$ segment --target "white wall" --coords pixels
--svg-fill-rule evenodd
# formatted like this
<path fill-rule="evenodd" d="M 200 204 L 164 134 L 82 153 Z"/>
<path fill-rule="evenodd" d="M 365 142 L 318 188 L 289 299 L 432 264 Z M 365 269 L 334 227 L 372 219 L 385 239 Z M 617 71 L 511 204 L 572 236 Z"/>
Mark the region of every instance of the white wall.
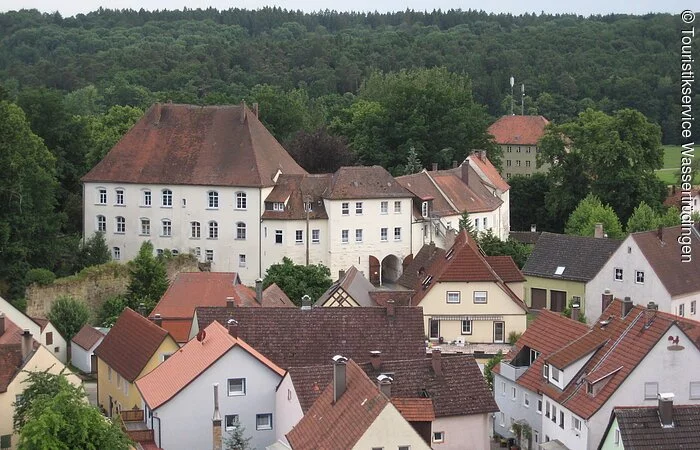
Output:
<path fill-rule="evenodd" d="M 353 447 L 353 449 L 360 450 L 364 450 L 375 448 L 395 449 L 399 446 L 408 446 L 412 450 L 431 449 L 420 436 L 391 403 L 387 403 L 383 410 L 371 425 Z"/>
<path fill-rule="evenodd" d="M 99 346 L 103 339 L 104 338 L 100 338 L 89 350 L 86 350 L 74 343 L 71 343 L 71 364 L 82 371 L 86 373 L 91 373 L 92 368 L 91 365 L 91 358 L 93 354 L 95 349 Z"/>
<path fill-rule="evenodd" d="M 308 234 L 312 236 L 312 230 L 319 229 L 319 243 L 313 243 L 307 235 L 307 226 L 305 220 L 263 220 L 261 224 L 262 230 L 262 264 L 264 272 L 270 266 L 281 262 L 283 257 L 291 258 L 296 264 L 306 264 L 306 257 L 307 241 L 309 252 L 309 264 L 316 264 L 320 263 L 328 266 L 328 220 L 316 219 L 309 221 Z M 276 230 L 283 230 L 283 244 L 276 244 Z M 296 230 L 302 230 L 303 243 L 296 243 Z M 331 273 L 331 278 L 336 279 L 338 274 Z"/>
<path fill-rule="evenodd" d="M 583 450 L 587 448 L 596 448 L 600 438 L 593 444 L 589 445 L 591 438 L 587 423 L 581 417 L 577 416 L 582 422 L 581 426 L 582 430 L 579 434 L 572 429 L 572 412 L 567 408 L 562 407 L 545 395 L 543 395 L 543 403 L 548 401 L 556 406 L 556 424 L 549 418 L 542 416 L 542 440 L 544 443 L 546 435 L 551 440 L 559 440 L 571 450 Z M 560 411 L 564 411 L 564 426 L 563 430 L 559 425 L 560 421 Z"/>
<path fill-rule="evenodd" d="M 287 443 L 286 435 L 303 417 L 303 412 L 290 375 L 287 373 L 278 387 L 276 392 L 275 401 L 275 413 L 277 417 L 277 425 L 275 429 L 275 438 L 280 441 Z"/>
<path fill-rule="evenodd" d="M 467 416 L 456 416 L 436 418 L 432 425 L 432 432 L 444 431 L 445 435 L 444 443 L 432 443 L 433 450 L 490 450 L 490 430 L 491 414 L 474 414 Z"/>
<path fill-rule="evenodd" d="M 237 345 L 222 357 L 172 399 L 154 411 L 161 420 L 161 431 L 162 441 L 160 447 L 170 450 L 212 449 L 213 383 L 219 383 L 219 402 L 223 428 L 225 425 L 225 415 L 238 414 L 240 422 L 245 428 L 245 436 L 252 436 L 251 447 L 260 449 L 275 442 L 275 390 L 281 377 Z M 246 378 L 246 396 L 227 396 L 227 382 L 228 378 Z M 256 414 L 273 413 L 273 430 L 256 431 Z M 227 433 L 224 428 L 221 434 L 225 437 Z"/>
<path fill-rule="evenodd" d="M 494 373 L 494 397 L 500 410 L 504 415 L 503 425 L 501 425 L 499 411 L 496 415 L 494 428 L 497 433 L 503 436 L 513 437 L 509 430 L 511 426 L 511 419 L 517 420 L 525 420 L 531 427 L 533 431 L 533 444 L 534 442 L 534 431 L 537 431 L 540 436 L 541 441 L 543 440 L 541 432 L 542 428 L 542 414 L 537 412 L 538 401 L 542 396 L 521 386 L 499 374 Z M 524 407 L 524 394 L 527 393 L 530 402 L 529 407 Z M 512 399 L 512 387 L 516 387 L 516 398 Z M 502 387 L 505 382 L 505 389 Z"/>

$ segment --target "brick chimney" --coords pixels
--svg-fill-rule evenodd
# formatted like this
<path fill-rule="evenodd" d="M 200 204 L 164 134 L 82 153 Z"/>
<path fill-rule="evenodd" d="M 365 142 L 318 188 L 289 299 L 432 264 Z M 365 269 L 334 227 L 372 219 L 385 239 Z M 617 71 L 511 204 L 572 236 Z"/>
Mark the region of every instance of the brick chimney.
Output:
<path fill-rule="evenodd" d="M 441 377 L 443 374 L 441 358 L 441 349 L 436 347 L 437 348 L 433 348 L 431 356 L 432 366 L 434 372 L 437 377 Z"/>
<path fill-rule="evenodd" d="M 597 223 L 595 224 L 594 237 L 597 238 L 604 238 L 605 236 L 603 225 L 602 223 Z"/>
<path fill-rule="evenodd" d="M 259 116 L 259 105 L 256 101 L 252 106 L 253 109 L 252 110 L 256 118 L 260 117 Z"/>
<path fill-rule="evenodd" d="M 536 232 L 537 230 L 537 225 L 535 224 L 531 224 L 530 229 L 531 232 Z"/>
<path fill-rule="evenodd" d="M 382 374 L 377 377 L 378 386 L 380 390 L 387 398 L 391 398 L 391 386 L 393 381 L 392 377 Z"/>
<path fill-rule="evenodd" d="M 227 308 L 231 308 L 235 307 L 235 304 L 234 297 L 226 297 L 226 306 Z"/>
<path fill-rule="evenodd" d="M 604 293 L 602 295 L 602 307 L 601 312 L 605 310 L 612 302 L 613 300 L 613 296 L 610 290 L 611 289 L 605 289 Z"/>
<path fill-rule="evenodd" d="M 158 313 L 154 315 L 153 320 L 153 321 L 157 326 L 162 327 L 162 318 L 161 314 Z"/>
<path fill-rule="evenodd" d="M 577 301 L 572 304 L 571 311 L 571 319 L 577 321 L 579 320 L 580 312 L 580 305 Z"/>
<path fill-rule="evenodd" d="M 213 387 L 214 389 L 214 409 L 212 421 L 213 445 L 213 450 L 222 450 L 222 420 L 219 409 L 218 389 L 219 385 L 218 383 L 214 383 Z"/>
<path fill-rule="evenodd" d="M 312 308 L 310 295 L 304 295 L 302 298 L 302 304 L 301 309 L 310 311 Z"/>
<path fill-rule="evenodd" d="M 454 160 L 452 162 L 452 168 L 454 169 L 458 167 L 458 161 Z"/>
<path fill-rule="evenodd" d="M 633 302 L 632 302 L 630 297 L 624 297 L 622 304 L 621 317 L 623 318 L 627 316 L 632 309 L 633 307 Z"/>
<path fill-rule="evenodd" d="M 434 162 L 432 164 L 432 171 L 437 171 L 438 169 L 438 163 Z"/>
<path fill-rule="evenodd" d="M 658 411 L 661 423 L 663 428 L 670 428 L 674 426 L 673 421 L 673 407 L 674 393 L 658 393 Z"/>
<path fill-rule="evenodd" d="M 653 302 L 649 302 L 647 306 L 647 310 L 652 311 L 658 311 L 658 304 L 652 301 Z"/>
<path fill-rule="evenodd" d="M 469 170 L 470 166 L 468 161 L 466 161 L 462 163 L 461 168 L 461 178 L 464 183 L 468 185 L 469 177 Z"/>
<path fill-rule="evenodd" d="M 1 336 L 5 333 L 6 325 L 5 314 L 1 312 L 0 313 L 0 336 Z"/>
<path fill-rule="evenodd" d="M 346 271 L 344 270 L 339 270 L 338 273 L 338 280 L 342 280 L 346 275 Z"/>
<path fill-rule="evenodd" d="M 247 107 L 245 101 L 242 101 L 241 108 L 240 124 L 241 123 L 245 123 L 246 117 L 246 111 Z"/>
<path fill-rule="evenodd" d="M 346 364 L 348 360 L 344 357 L 340 355 L 333 356 L 333 401 L 335 404 L 345 391 L 347 386 L 346 373 Z"/>
<path fill-rule="evenodd" d="M 263 297 L 263 281 L 261 278 L 257 278 L 255 282 L 256 299 L 259 304 L 262 305 Z"/>
<path fill-rule="evenodd" d="M 374 370 L 380 370 L 381 366 L 381 351 L 375 350 L 374 351 L 370 351 L 370 361 L 372 366 Z"/>
<path fill-rule="evenodd" d="M 659 241 L 663 242 L 663 226 L 661 225 L 659 225 L 657 231 L 657 236 L 659 240 Z"/>
<path fill-rule="evenodd" d="M 27 329 L 23 330 L 21 346 L 22 356 L 22 360 L 26 362 L 26 359 L 33 350 L 33 338 L 31 332 Z"/>
<path fill-rule="evenodd" d="M 390 317 L 394 317 L 395 315 L 395 301 L 391 299 L 387 300 L 386 304 L 387 316 Z"/>
<path fill-rule="evenodd" d="M 239 330 L 238 327 L 238 323 L 239 322 L 234 319 L 228 319 L 227 324 L 228 331 L 231 336 L 237 339 Z"/>

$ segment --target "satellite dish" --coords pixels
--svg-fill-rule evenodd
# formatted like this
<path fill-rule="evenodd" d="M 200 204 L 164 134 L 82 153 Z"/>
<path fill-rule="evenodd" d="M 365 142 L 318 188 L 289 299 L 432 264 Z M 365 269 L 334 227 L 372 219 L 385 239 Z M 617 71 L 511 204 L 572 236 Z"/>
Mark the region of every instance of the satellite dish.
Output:
<path fill-rule="evenodd" d="M 198 332 L 196 336 L 197 340 L 201 343 L 205 339 L 206 335 L 206 331 L 203 329 Z"/>
<path fill-rule="evenodd" d="M 514 85 L 514 77 L 511 76 L 510 79 L 510 83 L 511 89 Z"/>

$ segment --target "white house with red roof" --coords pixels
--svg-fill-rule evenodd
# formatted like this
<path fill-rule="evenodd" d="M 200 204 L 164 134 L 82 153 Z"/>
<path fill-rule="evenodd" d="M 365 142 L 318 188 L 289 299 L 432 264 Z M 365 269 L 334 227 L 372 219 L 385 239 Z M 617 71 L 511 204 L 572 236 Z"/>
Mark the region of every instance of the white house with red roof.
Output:
<path fill-rule="evenodd" d="M 136 381 L 136 385 L 145 402 L 145 420 L 148 428 L 153 429 L 155 442 L 159 447 L 170 450 L 181 450 L 223 448 L 216 444 L 239 424 L 245 428 L 244 435 L 251 438 L 250 447 L 261 449 L 275 442 L 275 390 L 285 372 L 279 367 L 237 336 L 237 324 L 231 323 L 228 329 L 217 322 L 213 322 L 154 370 Z"/>
<path fill-rule="evenodd" d="M 109 329 L 94 327 L 86 323 L 71 341 L 71 364 L 80 370 L 85 373 L 95 373 L 97 370 L 97 360 L 94 351 L 101 343 Z"/>
<path fill-rule="evenodd" d="M 500 118 L 486 130 L 494 137 L 494 142 L 501 147 L 503 155 L 502 162 L 502 172 L 507 179 L 515 175 L 523 175 L 528 176 L 533 173 L 546 172 L 550 166 L 546 164 L 537 169 L 536 157 L 539 151 L 538 142 L 544 135 L 546 127 L 550 122 L 542 116 L 508 115 Z"/>

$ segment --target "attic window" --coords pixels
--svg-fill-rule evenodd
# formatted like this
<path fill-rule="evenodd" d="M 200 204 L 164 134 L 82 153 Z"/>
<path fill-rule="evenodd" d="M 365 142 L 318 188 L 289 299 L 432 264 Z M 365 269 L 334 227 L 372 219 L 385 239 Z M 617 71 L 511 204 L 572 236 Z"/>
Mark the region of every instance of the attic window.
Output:
<path fill-rule="evenodd" d="M 432 275 L 428 275 L 424 280 L 422 283 L 423 286 L 426 287 L 430 284 L 433 278 L 433 276 Z"/>
<path fill-rule="evenodd" d="M 586 382 L 586 390 L 587 394 L 592 395 L 593 395 L 593 384 L 590 382 Z"/>
<path fill-rule="evenodd" d="M 449 260 L 453 255 L 454 253 L 454 247 L 453 247 L 446 253 L 445 258 Z"/>
<path fill-rule="evenodd" d="M 555 275 L 562 275 L 565 269 L 565 266 L 558 266 L 555 271 Z"/>
<path fill-rule="evenodd" d="M 431 394 L 424 388 L 422 388 L 420 393 L 420 397 L 425 398 L 431 398 Z"/>
<path fill-rule="evenodd" d="M 273 211 L 284 211 L 284 203 L 280 202 L 274 202 L 273 205 Z"/>

